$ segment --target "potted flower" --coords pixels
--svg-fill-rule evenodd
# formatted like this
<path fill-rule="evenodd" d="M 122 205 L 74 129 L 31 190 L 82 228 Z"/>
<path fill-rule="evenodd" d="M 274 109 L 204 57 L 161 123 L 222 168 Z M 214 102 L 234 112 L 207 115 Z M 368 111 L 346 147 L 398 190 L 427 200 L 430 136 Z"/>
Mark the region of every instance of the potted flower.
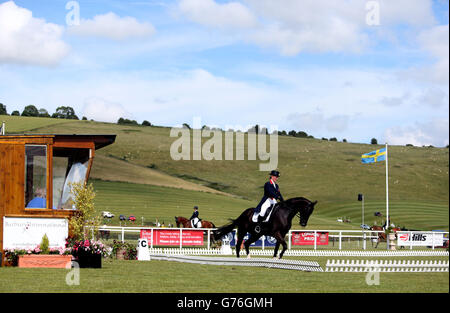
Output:
<path fill-rule="evenodd" d="M 79 264 L 80 268 L 101 268 L 102 261 L 102 257 L 106 256 L 107 252 L 106 247 L 99 241 L 95 241 L 86 239 L 86 240 L 67 242 L 66 246 L 71 246 L 72 254 L 76 260 Z"/>
<path fill-rule="evenodd" d="M 42 239 L 41 244 L 32 249 L 5 249 L 5 264 L 8 266 L 15 266 L 27 268 L 45 267 L 46 268 L 66 268 L 71 266 L 72 257 L 70 254 L 70 250 L 61 247 L 57 248 L 50 248 L 48 238 L 45 234 Z"/>
<path fill-rule="evenodd" d="M 114 240 L 113 243 L 111 253 L 111 257 L 115 257 L 120 260 L 136 260 L 137 256 L 137 250 L 135 246 L 129 243 Z"/>

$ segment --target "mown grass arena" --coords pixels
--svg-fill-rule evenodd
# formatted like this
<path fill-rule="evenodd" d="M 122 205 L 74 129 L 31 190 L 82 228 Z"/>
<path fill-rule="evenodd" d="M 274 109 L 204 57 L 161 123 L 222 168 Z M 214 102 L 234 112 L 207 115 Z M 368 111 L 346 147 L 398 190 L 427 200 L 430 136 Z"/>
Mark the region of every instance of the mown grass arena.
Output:
<path fill-rule="evenodd" d="M 279 137 L 279 169 L 283 174 L 280 182 L 285 198 L 302 196 L 319 201 L 305 228 L 300 227 L 298 217 L 293 220 L 291 231 L 328 232 L 327 245 L 290 245 L 283 258 L 287 263 L 310 262 L 318 265 L 322 271 L 288 269 L 271 267 L 273 246 L 249 247 L 253 260 L 265 259 L 266 266 L 249 266 L 219 264 L 220 258 L 236 259 L 234 255 L 221 254 L 222 243 L 213 241 L 205 229 L 202 246 L 160 245 L 151 248 L 149 261 L 121 260 L 114 256 L 102 259 L 102 268 L 80 268 L 78 284 L 70 284 L 73 268 L 64 269 L 0 267 L 0 292 L 90 292 L 213 293 L 217 292 L 330 293 L 440 293 L 449 291 L 448 270 L 448 248 L 407 246 L 390 252 L 387 242 L 382 242 L 375 248 L 376 234 L 363 232 L 360 226 L 363 221 L 369 225 L 383 225 L 383 216 L 374 216 L 375 212 L 385 213 L 384 167 L 366 167 L 360 164 L 360 154 L 380 148 L 368 145 L 322 141 L 315 139 Z M 240 215 L 245 209 L 256 205 L 262 192 L 261 187 L 267 175 L 258 171 L 257 165 L 248 160 L 240 161 L 217 161 L 183 162 L 171 160 L 169 156 L 170 143 L 169 128 L 160 127 L 126 126 L 108 123 L 5 116 L 8 133 L 47 134 L 69 133 L 76 134 L 117 134 L 115 143 L 96 151 L 89 182 L 93 184 L 95 192 L 95 209 L 99 216 L 105 211 L 113 213 L 115 217 L 102 219 L 99 233 L 86 232 L 88 237 L 98 239 L 108 246 L 121 241 L 137 246 L 142 229 L 171 230 L 180 231 L 175 226 L 175 216 L 190 217 L 193 206 L 198 206 L 201 218 L 213 222 L 218 228 Z M 416 231 L 444 231 L 448 239 L 448 148 L 391 146 L 390 151 L 390 220 L 401 228 Z M 381 271 L 376 282 L 371 275 L 377 271 L 331 270 L 330 264 L 365 264 L 370 261 L 380 266 L 391 263 L 396 268 L 401 264 L 428 267 L 429 271 Z M 365 196 L 364 217 L 357 196 L 360 192 Z M 447 271 L 432 271 L 433 265 L 447 264 Z M 192 257 L 197 263 L 183 262 L 182 255 Z M 288 242 L 292 243 L 292 232 L 287 235 Z M 247 261 L 245 252 L 240 256 Z"/>

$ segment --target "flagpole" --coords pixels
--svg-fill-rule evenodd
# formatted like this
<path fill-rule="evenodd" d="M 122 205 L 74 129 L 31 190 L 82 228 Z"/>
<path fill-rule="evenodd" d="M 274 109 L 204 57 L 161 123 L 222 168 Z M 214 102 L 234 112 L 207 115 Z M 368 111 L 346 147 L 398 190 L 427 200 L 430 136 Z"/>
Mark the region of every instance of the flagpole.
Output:
<path fill-rule="evenodd" d="M 389 202 L 388 183 L 388 145 L 386 142 L 386 162 L 385 160 L 386 166 L 386 229 L 390 227 L 389 216 Z M 389 249 L 389 244 L 386 246 L 388 246 L 387 249 Z M 389 242 L 388 239 L 387 242 Z"/>

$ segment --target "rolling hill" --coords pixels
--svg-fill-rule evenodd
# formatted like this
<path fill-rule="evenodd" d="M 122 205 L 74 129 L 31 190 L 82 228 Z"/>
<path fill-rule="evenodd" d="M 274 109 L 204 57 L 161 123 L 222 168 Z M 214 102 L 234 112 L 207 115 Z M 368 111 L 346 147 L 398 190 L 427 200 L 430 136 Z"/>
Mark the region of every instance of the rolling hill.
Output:
<path fill-rule="evenodd" d="M 209 205 L 212 209 L 222 202 L 228 202 L 227 206 L 207 213 L 220 224 L 240 213 L 244 207 L 256 205 L 262 194 L 262 187 L 268 176 L 268 171 L 259 171 L 259 164 L 268 162 L 258 159 L 248 161 L 246 136 L 244 160 L 180 160 L 173 160 L 170 155 L 170 147 L 177 138 L 170 137 L 170 127 L 129 126 L 89 121 L 72 121 L 41 118 L 31 118 L 4 116 L 8 132 L 97 134 L 116 134 L 117 138 L 114 144 L 98 151 L 91 176 L 99 189 L 99 206 L 104 207 L 114 207 L 124 213 L 129 205 L 119 204 L 102 196 L 117 192 L 118 182 L 130 184 L 136 189 L 152 186 L 166 190 L 159 197 L 170 197 L 182 190 L 188 191 L 185 201 L 179 197 L 178 211 L 182 208 L 189 214 L 195 199 L 207 196 L 215 199 Z M 303 196 L 319 202 L 308 228 L 313 226 L 329 228 L 344 227 L 335 221 L 337 217 L 349 217 L 353 222 L 345 227 L 357 227 L 361 221 L 361 202 L 357 202 L 357 193 L 365 195 L 366 223 L 375 222 L 373 212 L 378 211 L 385 213 L 385 163 L 361 164 L 360 155 L 378 149 L 381 145 L 348 143 L 278 136 L 278 170 L 282 173 L 279 182 L 284 198 Z M 434 229 L 448 229 L 449 171 L 449 148 L 389 146 L 389 196 L 392 221 L 409 228 Z M 162 214 L 155 207 L 151 213 L 141 206 L 140 212 L 152 219 Z M 179 214 L 172 204 L 163 207 L 168 217 Z M 108 191 L 108 180 L 116 191 Z M 129 201 L 139 198 L 139 194 L 130 197 Z M 206 137 L 201 139 L 203 144 L 210 138 Z M 225 133 L 220 132 L 222 140 Z M 127 197 L 124 193 L 121 201 Z"/>

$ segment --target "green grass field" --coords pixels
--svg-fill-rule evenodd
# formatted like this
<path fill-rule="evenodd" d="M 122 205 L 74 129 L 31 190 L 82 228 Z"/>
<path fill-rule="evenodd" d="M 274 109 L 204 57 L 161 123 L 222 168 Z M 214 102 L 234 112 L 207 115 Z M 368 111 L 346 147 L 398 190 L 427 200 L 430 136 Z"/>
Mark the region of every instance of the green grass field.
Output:
<path fill-rule="evenodd" d="M 339 273 L 307 272 L 288 270 L 246 267 L 188 264 L 166 261 L 118 261 L 104 260 L 101 269 L 80 269 L 80 285 L 74 286 L 66 285 L 66 276 L 70 270 L 58 269 L 40 269 L 0 268 L 0 292 L 24 292 L 65 293 L 76 292 L 139 293 L 143 292 L 158 293 L 208 293 L 213 292 L 236 293 L 257 293 L 261 292 L 278 293 L 322 293 L 326 292 L 339 293 L 449 293 L 449 273 L 380 273 L 380 285 L 367 285 L 366 280 L 366 273 Z M 309 261 L 317 261 L 324 268 L 328 258 L 304 258 Z M 413 258 L 417 259 L 430 259 L 428 258 Z"/>
<path fill-rule="evenodd" d="M 110 211 L 117 216 L 105 224 L 118 225 L 120 214 L 137 216 L 136 225 L 158 221 L 166 224 L 174 222 L 174 216 L 190 216 L 194 205 L 199 205 L 201 218 L 212 221 L 218 226 L 228 222 L 228 218 L 235 218 L 245 209 L 256 205 L 262 194 L 262 187 L 267 178 L 267 173 L 258 171 L 259 161 L 173 161 L 169 153 L 171 143 L 177 138 L 169 138 L 169 128 L 159 127 L 126 126 L 99 122 L 16 117 L 4 116 L 8 133 L 118 134 L 114 144 L 96 152 L 91 179 L 97 194 L 95 204 L 97 212 Z M 448 273 L 381 273 L 380 286 L 367 286 L 364 273 L 314 273 L 258 268 L 212 266 L 160 261 L 147 262 L 106 260 L 102 269 L 81 269 L 81 286 L 67 286 L 65 280 L 68 270 L 0 268 L 0 292 L 274 292 L 278 293 L 293 292 L 376 292 L 449 292 Z M 334 142 L 286 137 L 279 137 L 279 157 L 278 168 L 282 174 L 279 182 L 284 198 L 302 196 L 319 201 L 306 229 L 361 229 L 361 202 L 357 201 L 358 192 L 365 195 L 365 224 L 382 224 L 383 219 L 374 217 L 374 211 L 385 213 L 385 163 L 366 165 L 360 163 L 360 155 L 374 150 L 382 146 Z M 448 230 L 449 212 L 449 157 L 447 148 L 432 148 L 393 146 L 389 148 L 390 218 L 396 225 L 412 229 L 431 230 Z M 339 217 L 347 217 L 351 223 L 337 223 Z M 318 261 L 324 267 L 327 258 L 307 258 Z M 297 217 L 294 221 L 295 228 L 300 228 Z M 353 241 L 348 247 L 358 248 Z"/>

